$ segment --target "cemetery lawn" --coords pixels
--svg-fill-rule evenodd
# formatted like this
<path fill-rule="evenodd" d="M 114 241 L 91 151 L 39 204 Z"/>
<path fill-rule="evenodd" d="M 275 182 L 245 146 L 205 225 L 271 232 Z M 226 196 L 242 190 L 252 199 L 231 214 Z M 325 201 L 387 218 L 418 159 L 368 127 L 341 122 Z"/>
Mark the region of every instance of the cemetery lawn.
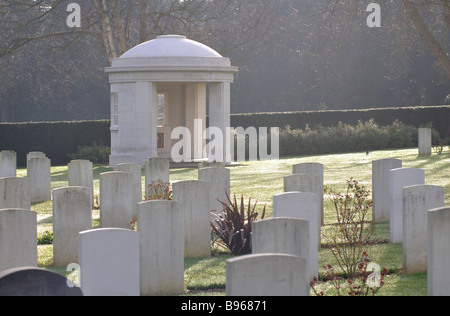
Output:
<path fill-rule="evenodd" d="M 426 170 L 426 184 L 441 186 L 445 188 L 445 204 L 450 207 L 450 152 L 447 147 L 441 156 L 434 153 L 431 157 L 418 157 L 418 150 L 414 149 L 372 152 L 368 155 L 364 153 L 343 154 L 288 158 L 276 161 L 258 162 L 246 162 L 239 166 L 231 168 L 231 194 L 239 197 L 243 194 L 247 200 L 258 201 L 260 211 L 265 204 L 267 207 L 266 218 L 272 217 L 272 196 L 283 192 L 283 177 L 292 173 L 292 165 L 305 162 L 315 162 L 324 164 L 324 185 L 338 191 L 344 191 L 347 180 L 352 177 L 370 190 L 372 185 L 371 173 L 373 160 L 389 158 L 401 159 L 405 168 L 420 168 Z M 377 224 L 373 238 L 374 244 L 369 247 L 368 253 L 372 261 L 389 270 L 388 276 L 385 280 L 385 285 L 378 294 L 382 296 L 427 296 L 427 274 L 406 275 L 402 273 L 402 244 L 389 244 L 389 223 Z M 216 250 L 210 259 L 185 259 L 185 281 L 186 295 L 225 295 L 225 263 L 231 256 L 220 250 Z M 76 272 L 67 272 L 65 267 L 54 267 L 52 245 L 38 245 L 38 263 L 40 267 L 49 269 L 65 275 L 78 282 Z M 32 209 L 38 213 L 38 237 L 42 237 L 48 232 L 52 233 L 52 202 L 33 204 Z M 52 167 L 52 189 L 68 185 L 67 166 L 62 167 Z M 171 181 L 197 180 L 197 169 L 171 169 Z M 336 262 L 322 237 L 323 246 L 319 253 L 319 273 L 324 271 L 321 266 L 331 264 L 337 268 Z M 328 227 L 335 222 L 334 207 L 325 195 L 325 225 L 321 232 L 326 233 Z M 94 193 L 99 194 L 99 174 L 112 170 L 103 166 L 94 166 Z M 99 228 L 99 210 L 93 210 L 93 228 Z M 330 284 L 323 284 L 320 289 L 329 294 L 333 294 Z M 26 170 L 18 170 L 18 176 L 26 176 Z"/>

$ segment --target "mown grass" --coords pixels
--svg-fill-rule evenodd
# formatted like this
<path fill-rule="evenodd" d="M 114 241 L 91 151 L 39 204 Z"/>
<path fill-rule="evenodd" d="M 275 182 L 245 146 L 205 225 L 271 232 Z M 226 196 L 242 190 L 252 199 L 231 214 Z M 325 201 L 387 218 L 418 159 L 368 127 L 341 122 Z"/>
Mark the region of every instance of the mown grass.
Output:
<path fill-rule="evenodd" d="M 425 169 L 426 175 L 426 184 L 438 185 L 444 187 L 446 206 L 450 205 L 450 153 L 447 148 L 442 155 L 434 154 L 430 157 L 417 157 L 417 149 L 380 151 L 368 153 L 358 153 L 287 158 L 276 161 L 256 162 L 247 162 L 239 166 L 231 168 L 231 194 L 243 195 L 247 198 L 258 199 L 260 207 L 267 205 L 267 218 L 272 216 L 272 196 L 283 192 L 283 177 L 292 173 L 292 165 L 304 162 L 315 162 L 324 164 L 324 185 L 338 191 L 344 191 L 347 181 L 351 176 L 370 189 L 372 184 L 371 173 L 373 160 L 389 158 L 402 159 L 404 167 Z M 391 296 L 421 296 L 427 294 L 427 281 L 426 274 L 408 275 L 402 274 L 402 245 L 376 244 L 369 247 L 369 255 L 372 261 L 389 270 L 389 275 L 385 281 L 385 285 L 378 295 Z M 185 259 L 185 285 L 187 295 L 225 295 L 225 262 L 231 257 L 222 253 L 211 258 L 205 259 Z M 48 231 L 52 232 L 52 206 L 50 201 L 33 205 L 32 209 L 38 213 L 38 236 Z M 51 269 L 63 274 L 73 277 L 73 273 L 65 271 L 63 267 L 53 267 L 53 254 L 51 245 L 38 246 L 39 266 Z M 67 167 L 52 167 L 52 188 L 67 186 Z M 198 173 L 197 169 L 172 169 L 171 174 L 171 181 L 191 180 L 197 179 Z M 389 223 L 383 223 L 377 225 L 373 240 L 389 240 Z M 329 264 L 337 265 L 329 249 L 324 248 L 319 251 L 319 267 Z M 332 203 L 325 196 L 325 224 L 330 225 L 336 221 Z M 94 194 L 98 194 L 100 173 L 112 170 L 103 166 L 95 166 L 94 173 Z M 99 211 L 93 211 L 93 228 L 99 227 Z M 18 176 L 26 176 L 26 170 L 18 170 Z M 322 231 L 327 231 L 327 225 Z"/>

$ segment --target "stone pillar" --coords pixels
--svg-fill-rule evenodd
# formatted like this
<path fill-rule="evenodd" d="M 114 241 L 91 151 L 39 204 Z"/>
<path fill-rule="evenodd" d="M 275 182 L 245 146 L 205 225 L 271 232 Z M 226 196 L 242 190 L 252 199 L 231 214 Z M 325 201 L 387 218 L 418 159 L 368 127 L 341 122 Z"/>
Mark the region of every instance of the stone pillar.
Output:
<path fill-rule="evenodd" d="M 185 94 L 186 92 L 186 102 L 185 119 L 186 127 L 191 131 L 191 138 L 192 158 L 197 159 L 203 159 L 203 150 L 206 144 L 206 141 L 203 136 L 204 132 L 206 129 L 206 84 L 195 83 L 193 84 L 186 84 Z M 198 126 L 194 126 L 197 121 Z"/>
<path fill-rule="evenodd" d="M 428 296 L 450 296 L 450 275 L 448 272 L 448 268 L 450 264 L 450 208 L 439 208 L 428 211 L 427 233 L 428 237 Z"/>
<path fill-rule="evenodd" d="M 217 161 L 220 162 L 226 163 L 231 163 L 232 161 L 231 153 L 227 148 L 231 143 L 227 128 L 229 129 L 231 124 L 230 121 L 230 83 L 226 82 L 219 83 L 209 83 L 209 127 L 214 127 L 218 128 L 222 131 L 223 135 L 223 161 Z"/>
<path fill-rule="evenodd" d="M 14 209 L 0 209 L 0 272 L 9 269 L 19 267 L 37 267 L 37 213 L 28 210 Z"/>
<path fill-rule="evenodd" d="M 111 147 L 110 166 L 113 168 L 121 163 L 135 163 L 144 167 L 147 157 L 158 157 L 157 142 L 157 84 L 152 82 L 143 81 L 137 82 L 117 83 L 115 82 L 111 83 L 111 89 L 112 97 L 117 98 L 117 109 L 113 109 L 113 104 L 111 112 L 117 111 L 117 121 L 112 117 L 111 136 Z"/>
<path fill-rule="evenodd" d="M 209 183 L 204 181 L 182 181 L 174 184 L 173 187 L 173 199 L 176 201 L 181 203 L 185 216 L 184 230 L 185 232 L 185 258 L 205 258 L 211 256 L 211 237 L 210 210 Z"/>
<path fill-rule="evenodd" d="M 53 228 L 54 242 L 53 247 L 54 261 L 54 265 L 60 267 L 66 266 L 72 263 L 78 263 L 78 234 L 83 231 L 92 229 L 92 202 L 91 189 L 82 187 L 66 187 L 53 190 Z"/>
<path fill-rule="evenodd" d="M 402 161 L 397 159 L 383 159 L 379 160 L 372 161 L 372 188 L 373 210 L 373 220 L 377 223 L 390 221 L 389 178 L 389 171 L 395 169 L 402 168 Z"/>
<path fill-rule="evenodd" d="M 419 156 L 431 156 L 432 154 L 432 130 L 429 128 L 420 128 L 419 131 L 418 139 L 419 149 Z"/>
<path fill-rule="evenodd" d="M 16 177 L 17 159 L 17 157 L 16 152 L 12 151 L 1 151 L 0 154 L 0 178 L 9 177 Z"/>
<path fill-rule="evenodd" d="M 139 233 L 140 243 L 140 287 L 142 296 L 171 295 L 178 295 L 184 293 L 184 214 L 180 203 L 169 201 L 149 201 L 140 203 L 138 207 L 137 229 Z"/>
<path fill-rule="evenodd" d="M 36 203 L 50 201 L 51 199 L 51 162 L 49 158 L 43 157 L 38 157 L 34 158 L 31 158 L 28 162 L 27 176 L 31 182 L 31 202 Z"/>

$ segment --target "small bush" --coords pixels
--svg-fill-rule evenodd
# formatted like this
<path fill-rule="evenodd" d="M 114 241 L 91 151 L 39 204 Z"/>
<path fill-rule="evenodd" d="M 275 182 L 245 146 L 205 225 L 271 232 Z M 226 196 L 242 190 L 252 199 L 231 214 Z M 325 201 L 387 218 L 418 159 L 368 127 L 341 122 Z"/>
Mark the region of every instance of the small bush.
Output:
<path fill-rule="evenodd" d="M 37 237 L 38 246 L 39 245 L 49 245 L 53 244 L 53 233 L 47 231 L 42 235 Z"/>

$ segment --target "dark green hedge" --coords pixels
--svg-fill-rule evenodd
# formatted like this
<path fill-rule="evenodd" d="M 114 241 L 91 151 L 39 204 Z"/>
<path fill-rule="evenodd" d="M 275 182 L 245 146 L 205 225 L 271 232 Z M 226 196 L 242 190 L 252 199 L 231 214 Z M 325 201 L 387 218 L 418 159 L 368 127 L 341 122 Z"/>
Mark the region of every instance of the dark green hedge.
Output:
<path fill-rule="evenodd" d="M 17 154 L 17 162 L 18 166 L 26 166 L 26 154 L 32 151 L 40 151 L 45 153 L 51 160 L 53 165 L 60 165 L 67 164 L 70 160 L 69 155 L 77 152 L 78 146 L 84 146 L 91 145 L 95 142 L 104 144 L 110 147 L 110 122 L 106 120 L 102 121 L 57 122 L 29 123 L 6 123 L 0 124 L 0 150 L 14 150 Z"/>
<path fill-rule="evenodd" d="M 367 121 L 372 120 L 381 126 L 387 126 L 398 120 L 407 125 L 411 125 L 415 127 L 419 127 L 431 124 L 439 133 L 442 138 L 446 138 L 450 136 L 450 106 L 431 106 L 429 107 L 416 107 L 394 108 L 355 110 L 331 111 L 299 112 L 271 113 L 243 114 L 232 115 L 231 120 L 233 127 L 242 127 L 246 128 L 252 126 L 257 127 L 277 127 L 284 128 L 289 125 L 293 129 L 305 129 L 307 124 L 310 128 L 315 128 L 320 125 L 325 127 L 336 126 L 340 122 L 354 126 L 358 125 L 358 121 Z"/>
<path fill-rule="evenodd" d="M 439 133 L 442 139 L 450 136 L 450 106 L 434 106 L 432 107 L 418 107 L 336 111 L 274 113 L 240 114 L 231 115 L 231 126 L 236 127 L 279 127 L 283 129 L 289 125 L 291 129 L 304 129 L 307 125 L 312 128 L 319 126 L 329 127 L 336 126 L 340 123 L 356 126 L 360 120 L 366 122 L 372 119 L 380 126 L 390 126 L 396 119 L 407 125 L 418 127 L 431 124 Z M 33 151 L 42 151 L 51 159 L 53 165 L 64 165 L 71 161 L 70 155 L 77 152 L 79 146 L 89 146 L 95 143 L 110 146 L 110 121 L 106 120 L 99 121 L 61 122 L 27 123 L 0 123 L 0 150 L 14 150 L 17 154 L 18 166 L 26 166 L 26 153 Z"/>

